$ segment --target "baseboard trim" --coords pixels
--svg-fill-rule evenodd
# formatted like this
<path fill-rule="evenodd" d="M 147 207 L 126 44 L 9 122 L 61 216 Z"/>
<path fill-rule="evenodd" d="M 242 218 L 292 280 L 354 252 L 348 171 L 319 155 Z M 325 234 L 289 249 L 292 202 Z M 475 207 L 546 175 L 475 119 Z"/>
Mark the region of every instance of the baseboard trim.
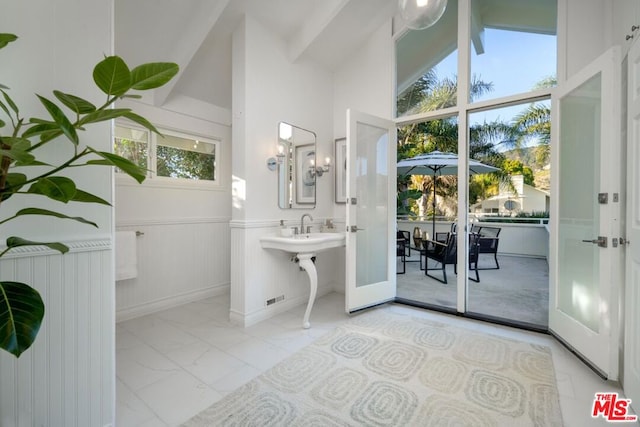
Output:
<path fill-rule="evenodd" d="M 286 299 L 281 303 L 260 309 L 248 314 L 244 314 L 235 310 L 230 310 L 230 321 L 234 324 L 246 328 L 268 319 L 277 315 L 283 313 L 303 304 L 306 306 L 308 302 L 308 296 L 303 296 L 290 299 Z M 334 291 L 332 287 L 328 286 L 317 289 L 316 300 L 321 297 Z M 313 326 L 313 307 L 312 309 L 310 318 L 310 322 Z M 301 316 L 300 321 L 302 326 L 302 318 Z"/>
<path fill-rule="evenodd" d="M 116 310 L 116 323 L 136 318 L 181 305 L 207 298 L 228 294 L 230 290 L 230 286 L 227 282 L 227 284 L 215 286 L 172 296 L 120 310 Z"/>

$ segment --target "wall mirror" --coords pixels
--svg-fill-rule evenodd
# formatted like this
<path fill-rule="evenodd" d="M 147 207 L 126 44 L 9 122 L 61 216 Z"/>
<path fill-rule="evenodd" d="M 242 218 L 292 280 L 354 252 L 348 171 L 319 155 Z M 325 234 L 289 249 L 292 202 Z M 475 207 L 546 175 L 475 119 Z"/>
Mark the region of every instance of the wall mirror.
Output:
<path fill-rule="evenodd" d="M 310 131 L 285 122 L 280 122 L 278 128 L 278 174 L 278 206 L 283 209 L 311 209 L 315 207 L 316 199 L 316 134 Z"/>

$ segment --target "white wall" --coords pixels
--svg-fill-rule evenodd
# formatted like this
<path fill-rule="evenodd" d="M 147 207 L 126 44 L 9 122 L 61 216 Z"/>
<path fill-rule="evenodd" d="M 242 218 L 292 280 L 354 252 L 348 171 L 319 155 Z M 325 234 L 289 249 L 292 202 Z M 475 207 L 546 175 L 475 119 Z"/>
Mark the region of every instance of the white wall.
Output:
<path fill-rule="evenodd" d="M 117 230 L 139 231 L 144 234 L 137 238 L 138 274 L 137 278 L 116 282 L 116 319 L 120 321 L 209 296 L 228 292 L 230 283 L 229 224 L 231 217 L 231 142 L 230 111 L 219 109 L 199 109 L 186 99 L 180 99 L 181 114 L 171 110 L 175 108 L 170 99 L 169 104 L 160 108 L 134 101 L 123 102 L 118 105 L 132 108 L 151 121 L 157 128 L 177 131 L 185 134 L 220 140 L 217 162 L 217 183 L 214 187 L 161 180 L 148 179 L 141 185 L 125 176 L 117 176 L 115 191 L 115 217 Z"/>
<path fill-rule="evenodd" d="M 394 80 L 393 73 L 395 66 L 394 45 L 390 20 L 378 29 L 356 53 L 335 74 L 333 113 L 334 134 L 336 138 L 346 136 L 346 110 L 349 108 L 388 119 L 392 118 Z"/>
<path fill-rule="evenodd" d="M 332 216 L 333 198 L 332 173 L 319 178 L 317 184 L 316 207 L 310 210 L 281 210 L 277 204 L 278 190 L 276 173 L 266 169 L 266 159 L 276 154 L 278 122 L 283 121 L 316 133 L 317 153 L 320 158 L 333 154 L 333 130 L 332 125 L 333 81 L 332 74 L 307 61 L 289 62 L 286 43 L 250 16 L 246 17 L 233 34 L 233 105 L 232 109 L 233 135 L 233 176 L 231 248 L 231 316 L 234 321 L 248 325 L 305 301 L 309 293 L 308 278 L 286 254 L 261 249 L 259 236 L 276 233 L 280 218 L 290 225 L 298 224 L 302 213 L 312 214 L 316 228 L 324 218 Z M 333 286 L 332 270 L 321 265 L 330 265 L 335 254 L 327 252 L 318 255 L 319 294 L 329 292 Z M 267 307 L 266 300 L 283 294 L 286 300 Z"/>
<path fill-rule="evenodd" d="M 57 206 L 32 198 L 21 201 L 13 200 L 2 204 L 2 218 L 18 207 L 28 205 L 44 206 L 97 221 L 99 229 L 68 221 L 50 221 L 40 218 L 31 218 L 5 224 L 0 229 L 1 236 L 17 235 L 70 242 L 71 252 L 63 255 L 36 248 L 29 248 L 6 257 L 0 262 L 0 278 L 4 280 L 20 280 L 33 285 L 39 290 L 46 304 L 45 318 L 35 344 L 17 360 L 4 351 L 0 352 L 0 426 L 106 426 L 114 422 L 114 313 L 113 262 L 110 236 L 112 232 L 112 210 L 103 206 L 77 205 Z M 0 83 L 11 87 L 11 95 L 20 107 L 23 115 L 43 114 L 34 92 L 53 98 L 51 91 L 57 89 L 78 95 L 98 104 L 104 102 L 104 96 L 95 88 L 91 77 L 93 66 L 112 51 L 112 1 L 93 2 L 33 0 L 28 2 L 4 2 L 0 16 L 1 31 L 15 33 L 21 38 L 0 51 Z M 106 167 L 74 171 L 73 175 L 80 187 L 108 200 L 112 200 L 111 169 Z M 108 122 L 90 128 L 80 136 L 83 142 L 101 150 L 110 150 L 111 133 Z M 46 157 L 51 161 L 60 160 L 59 150 L 68 143 L 61 141 L 55 151 L 49 150 Z"/>
<path fill-rule="evenodd" d="M 601 0 L 558 0 L 559 7 L 558 26 L 559 47 L 558 52 L 559 56 L 558 60 L 559 66 L 558 81 L 562 81 L 573 75 L 597 57 L 613 44 L 618 44 L 622 41 L 612 39 L 611 30 L 612 2 Z"/>

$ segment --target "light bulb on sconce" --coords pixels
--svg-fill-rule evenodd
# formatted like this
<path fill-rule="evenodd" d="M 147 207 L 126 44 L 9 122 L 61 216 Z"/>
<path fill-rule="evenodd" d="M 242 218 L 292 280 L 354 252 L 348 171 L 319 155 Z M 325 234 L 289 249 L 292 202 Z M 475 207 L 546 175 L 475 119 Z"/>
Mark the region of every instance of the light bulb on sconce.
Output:
<path fill-rule="evenodd" d="M 285 148 L 282 144 L 278 144 L 278 149 L 277 147 L 278 152 L 275 157 L 271 157 L 267 159 L 267 166 L 269 170 L 274 171 L 276 170 L 277 166 L 277 165 L 281 165 L 284 164 L 285 159 L 286 155 L 285 152 Z"/>
<path fill-rule="evenodd" d="M 315 161 L 312 160 L 311 163 L 310 168 L 310 172 L 312 176 L 317 176 L 321 177 L 324 173 L 329 171 L 330 170 L 331 162 L 331 158 L 327 156 L 323 165 L 321 166 L 315 166 Z"/>

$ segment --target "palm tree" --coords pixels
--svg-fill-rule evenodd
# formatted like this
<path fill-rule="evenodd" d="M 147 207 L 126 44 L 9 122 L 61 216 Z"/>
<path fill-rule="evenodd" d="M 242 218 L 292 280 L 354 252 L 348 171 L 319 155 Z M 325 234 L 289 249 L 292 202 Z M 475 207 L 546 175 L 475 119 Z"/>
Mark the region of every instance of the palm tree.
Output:
<path fill-rule="evenodd" d="M 398 129 L 398 160 L 437 150 L 456 153 L 458 148 L 458 124 L 457 117 L 452 117 L 411 124 Z M 410 200 L 416 200 L 419 216 L 442 215 L 455 215 L 457 211 L 457 177 L 451 176 L 439 177 L 436 188 L 436 197 L 440 196 L 439 212 L 429 212 L 432 202 L 434 181 L 432 176 L 414 176 L 410 177 L 398 177 L 399 205 L 403 213 L 409 211 Z M 434 69 L 432 69 L 411 86 L 398 100 L 398 114 L 417 114 L 455 106 L 457 97 L 457 77 L 438 79 Z M 486 163 L 500 165 L 502 158 L 489 142 L 494 134 L 507 131 L 496 124 L 492 127 L 484 125 L 486 136 L 471 138 L 470 155 Z M 485 82 L 474 76 L 471 83 L 471 99 L 475 98 L 493 90 L 493 84 Z M 421 197 L 417 197 L 419 193 L 408 193 L 409 189 L 421 190 Z M 482 135 L 482 131 L 474 129 L 473 135 Z"/>

